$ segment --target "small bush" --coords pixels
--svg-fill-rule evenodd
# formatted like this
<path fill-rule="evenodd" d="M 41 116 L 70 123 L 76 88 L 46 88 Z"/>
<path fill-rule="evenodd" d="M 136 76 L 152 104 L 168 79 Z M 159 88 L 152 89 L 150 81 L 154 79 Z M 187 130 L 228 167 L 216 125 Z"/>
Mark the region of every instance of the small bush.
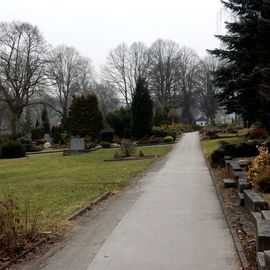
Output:
<path fill-rule="evenodd" d="M 86 143 L 86 149 L 91 149 L 96 147 L 96 144 L 93 142 L 88 142 L 90 143 Z"/>
<path fill-rule="evenodd" d="M 140 149 L 139 156 L 140 157 L 145 157 L 145 155 L 143 151 L 141 150 Z"/>
<path fill-rule="evenodd" d="M 254 186 L 257 191 L 264 193 L 270 193 L 270 171 L 265 169 L 265 170 L 255 177 L 254 182 Z"/>
<path fill-rule="evenodd" d="M 22 144 L 19 142 L 9 141 L 5 141 L 7 142 L 2 143 L 0 153 L 1 158 L 17 158 L 24 157 L 26 153 L 24 148 Z"/>
<path fill-rule="evenodd" d="M 105 141 L 101 141 L 100 144 L 103 148 L 109 148 L 110 146 L 110 142 Z"/>
<path fill-rule="evenodd" d="M 121 142 L 120 150 L 123 156 L 126 157 L 130 157 L 133 153 L 134 155 L 135 149 L 135 148 L 131 141 L 127 139 L 122 139 Z"/>
<path fill-rule="evenodd" d="M 145 145 L 149 144 L 149 140 L 148 137 L 143 137 L 141 138 L 136 142 L 140 145 Z"/>
<path fill-rule="evenodd" d="M 155 137 L 160 138 L 162 138 L 168 135 L 167 131 L 166 130 L 166 129 L 159 127 L 154 127 L 151 132 L 150 134 Z"/>
<path fill-rule="evenodd" d="M 119 153 L 117 152 L 119 151 L 115 151 L 114 155 L 112 156 L 116 159 L 119 159 L 120 157 Z"/>
<path fill-rule="evenodd" d="M 218 149 L 214 151 L 213 152 L 210 157 L 210 161 L 212 166 L 215 167 L 224 167 L 225 162 L 224 157 L 225 153 L 224 150 L 220 149 Z"/>
<path fill-rule="evenodd" d="M 165 143 L 173 143 L 174 142 L 174 138 L 171 136 L 167 136 L 165 137 L 161 140 Z"/>
<path fill-rule="evenodd" d="M 265 170 L 270 166 L 270 154 L 268 151 L 267 147 L 264 145 L 259 147 L 258 146 L 259 155 L 254 159 L 249 167 L 248 172 L 248 179 L 252 186 L 256 187 L 257 183 L 256 184 L 256 179 L 262 175 L 263 175 Z"/>
<path fill-rule="evenodd" d="M 169 129 L 167 131 L 168 136 L 169 136 L 173 137 L 173 141 L 175 141 L 177 137 L 178 134 L 175 130 Z"/>
<path fill-rule="evenodd" d="M 28 243 L 36 239 L 38 235 L 38 213 L 30 216 L 31 211 L 29 202 L 25 205 L 24 209 L 20 208 L 16 203 L 10 196 L 6 196 L 6 198 L 0 201 L 0 255 L 2 258 L 7 257 L 11 257 L 23 251 Z"/>
<path fill-rule="evenodd" d="M 157 144 L 161 143 L 162 139 L 161 138 L 157 138 L 152 136 L 152 138 L 151 136 L 148 140 L 150 145 L 151 144 Z"/>
<path fill-rule="evenodd" d="M 192 132 L 193 131 L 193 127 L 191 125 L 185 124 L 181 124 L 181 129 L 180 127 L 181 132 Z"/>
<path fill-rule="evenodd" d="M 205 134 L 210 140 L 219 138 L 218 134 L 220 131 L 221 130 L 211 129 L 209 130 L 207 130 Z"/>
<path fill-rule="evenodd" d="M 112 129 L 106 128 L 108 129 L 103 129 L 100 133 L 101 142 L 102 141 L 108 142 L 112 143 L 114 136 L 114 130 Z"/>
<path fill-rule="evenodd" d="M 34 127 L 31 131 L 32 139 L 33 140 L 43 139 L 43 132 L 44 134 L 43 128 L 39 127 L 35 128 Z"/>
<path fill-rule="evenodd" d="M 53 139 L 53 143 L 58 144 L 61 140 L 61 138 L 62 128 L 57 126 L 53 126 L 51 130 L 51 134 Z"/>
<path fill-rule="evenodd" d="M 252 140 L 255 139 L 263 140 L 267 139 L 269 135 L 267 131 L 263 128 L 254 128 L 252 129 L 251 129 L 247 135 L 248 138 Z"/>

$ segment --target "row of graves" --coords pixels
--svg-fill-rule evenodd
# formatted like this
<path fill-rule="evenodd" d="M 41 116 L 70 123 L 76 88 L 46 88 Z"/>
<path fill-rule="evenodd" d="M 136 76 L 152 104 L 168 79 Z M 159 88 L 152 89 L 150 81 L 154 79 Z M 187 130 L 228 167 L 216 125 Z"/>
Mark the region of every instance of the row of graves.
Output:
<path fill-rule="evenodd" d="M 224 180 L 224 188 L 237 188 L 238 194 L 238 201 L 240 205 L 246 209 L 255 225 L 256 233 L 256 241 L 257 263 L 259 270 L 270 270 L 270 206 L 256 191 L 252 189 L 251 185 L 248 181 L 247 175 L 243 169 L 248 165 L 248 161 L 237 162 L 236 160 L 229 156 L 225 156 L 225 164 L 226 172 L 230 178 Z"/>

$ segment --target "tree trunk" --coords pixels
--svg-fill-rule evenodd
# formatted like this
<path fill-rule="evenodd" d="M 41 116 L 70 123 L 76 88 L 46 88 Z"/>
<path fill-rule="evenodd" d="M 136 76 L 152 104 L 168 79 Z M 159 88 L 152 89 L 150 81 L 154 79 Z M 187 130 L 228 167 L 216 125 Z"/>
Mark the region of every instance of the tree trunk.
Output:
<path fill-rule="evenodd" d="M 20 119 L 21 113 L 19 112 L 12 112 L 11 119 L 11 134 L 12 138 L 14 138 L 15 139 L 21 131 L 21 126 Z"/>

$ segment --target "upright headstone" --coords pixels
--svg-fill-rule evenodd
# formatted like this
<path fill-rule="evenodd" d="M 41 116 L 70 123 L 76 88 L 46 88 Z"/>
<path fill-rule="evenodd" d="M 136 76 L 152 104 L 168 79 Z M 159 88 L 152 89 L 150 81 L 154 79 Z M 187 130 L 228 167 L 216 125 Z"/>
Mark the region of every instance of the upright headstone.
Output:
<path fill-rule="evenodd" d="M 44 140 L 47 142 L 51 143 L 52 141 L 51 136 L 50 135 L 46 133 L 44 136 Z"/>
<path fill-rule="evenodd" d="M 73 138 L 72 140 L 71 138 L 71 143 L 70 150 L 73 151 L 85 151 L 85 143 L 84 138 Z"/>

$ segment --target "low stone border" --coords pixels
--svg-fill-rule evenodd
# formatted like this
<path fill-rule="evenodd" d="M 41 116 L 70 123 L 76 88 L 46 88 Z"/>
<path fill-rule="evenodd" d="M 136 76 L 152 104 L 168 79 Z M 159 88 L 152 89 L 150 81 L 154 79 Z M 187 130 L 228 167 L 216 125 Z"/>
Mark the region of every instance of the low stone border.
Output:
<path fill-rule="evenodd" d="M 26 152 L 26 155 L 32 155 L 47 154 L 60 153 L 64 151 L 65 150 L 67 149 L 65 148 L 66 149 L 61 149 L 50 151 L 42 151 L 30 152 Z"/>
<path fill-rule="evenodd" d="M 146 156 L 141 157 L 139 156 L 124 157 L 120 157 L 116 159 L 116 158 L 105 159 L 103 160 L 107 162 L 118 161 L 125 161 L 138 160 L 153 159 L 158 158 L 161 156 L 159 155 L 148 155 Z"/>
<path fill-rule="evenodd" d="M 102 149 L 102 147 L 101 146 L 97 146 L 94 148 L 83 150 L 72 150 L 68 149 L 63 151 L 63 156 L 69 156 L 83 154 L 91 152 Z"/>
<path fill-rule="evenodd" d="M 94 205 L 95 205 L 108 198 L 111 194 L 111 192 L 109 191 L 104 193 L 95 199 L 89 204 L 82 208 L 66 218 L 65 220 L 67 221 L 71 221 L 76 219 L 80 216 L 84 214 L 86 212 L 92 209 Z"/>

